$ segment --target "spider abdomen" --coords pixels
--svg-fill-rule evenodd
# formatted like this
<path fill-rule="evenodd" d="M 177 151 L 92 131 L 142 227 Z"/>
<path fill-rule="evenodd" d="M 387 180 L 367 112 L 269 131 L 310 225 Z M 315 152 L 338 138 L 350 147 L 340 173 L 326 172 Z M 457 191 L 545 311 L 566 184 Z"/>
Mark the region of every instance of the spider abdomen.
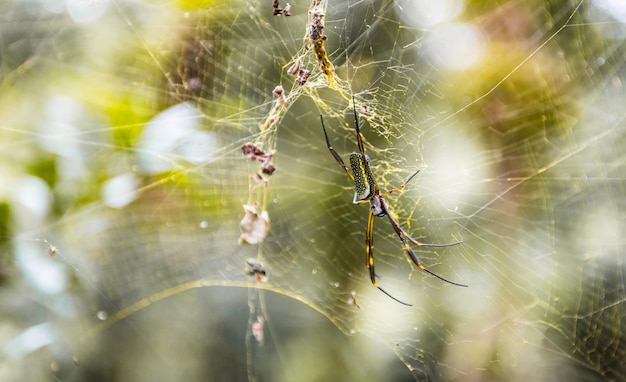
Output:
<path fill-rule="evenodd" d="M 369 161 L 369 157 L 365 154 L 365 161 L 367 161 L 367 167 L 361 154 L 359 153 L 350 153 L 350 163 L 355 185 L 355 193 L 354 202 L 368 200 L 374 195 L 375 186 L 372 174 L 368 171 Z"/>

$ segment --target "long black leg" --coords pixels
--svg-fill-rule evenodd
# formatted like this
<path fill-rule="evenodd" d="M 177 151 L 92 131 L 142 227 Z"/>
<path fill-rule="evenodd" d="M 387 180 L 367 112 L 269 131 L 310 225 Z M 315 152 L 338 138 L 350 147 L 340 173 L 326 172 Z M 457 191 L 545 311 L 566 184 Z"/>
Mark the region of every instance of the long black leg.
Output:
<path fill-rule="evenodd" d="M 412 237 L 405 231 L 400 227 L 402 231 L 403 236 L 416 246 L 433 247 L 447 247 L 457 245 L 463 243 L 460 241 L 450 243 L 440 244 L 424 243 L 420 242 Z M 419 169 L 412 174 L 408 179 L 399 186 L 380 195 L 381 199 L 392 193 L 400 190 L 404 188 L 420 171 Z"/>
<path fill-rule="evenodd" d="M 420 171 L 419 169 L 417 170 L 399 186 L 393 189 L 388 191 L 381 195 L 381 197 L 385 197 L 395 192 L 403 189 Z"/>
<path fill-rule="evenodd" d="M 381 197 L 381 205 L 383 209 L 386 213 L 393 228 L 402 242 L 404 246 L 406 252 L 409 257 L 416 266 L 420 269 L 432 275 L 441 280 L 456 286 L 466 287 L 469 285 L 454 282 L 443 277 L 433 272 L 428 269 L 423 265 L 410 247 L 406 239 L 410 237 L 410 241 L 414 243 L 416 242 L 423 246 L 447 246 L 459 244 L 457 243 L 438 245 L 437 244 L 431 245 L 426 245 L 413 240 L 400 226 L 398 222 L 392 216 L 388 206 L 385 201 Z"/>
<path fill-rule="evenodd" d="M 340 164 L 343 169 L 347 174 L 352 181 L 354 181 L 354 177 L 350 171 L 347 168 L 341 157 L 336 152 L 333 148 L 331 144 L 328 136 L 325 127 L 322 115 L 320 115 L 321 122 L 326 142 L 328 148 L 335 160 Z"/>
<path fill-rule="evenodd" d="M 359 151 L 363 158 L 365 158 L 364 145 L 363 143 L 359 125 L 358 121 L 358 117 L 356 109 L 356 105 L 354 96 L 352 96 L 355 122 L 355 127 L 357 136 L 357 140 Z"/>
<path fill-rule="evenodd" d="M 373 246 L 373 234 L 374 216 L 371 210 L 369 212 L 366 233 L 366 265 L 369 270 L 371 281 L 374 287 L 375 287 L 392 299 L 401 304 L 408 306 L 413 306 L 394 297 L 384 290 L 379 286 L 376 280 L 376 276 L 374 267 Z"/>
<path fill-rule="evenodd" d="M 432 247 L 448 247 L 458 245 L 462 243 L 462 241 L 459 241 L 450 243 L 438 244 L 428 243 L 424 243 L 420 242 L 412 237 L 405 231 L 402 228 L 403 235 L 412 243 L 417 246 Z"/>

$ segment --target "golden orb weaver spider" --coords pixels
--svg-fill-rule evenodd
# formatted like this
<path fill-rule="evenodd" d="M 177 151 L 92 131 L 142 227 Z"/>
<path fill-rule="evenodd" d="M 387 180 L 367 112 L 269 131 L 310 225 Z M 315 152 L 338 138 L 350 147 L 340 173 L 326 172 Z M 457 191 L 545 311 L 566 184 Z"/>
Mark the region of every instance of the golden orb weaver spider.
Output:
<path fill-rule="evenodd" d="M 359 151 L 350 154 L 350 160 L 351 172 L 346 166 L 342 159 L 333 148 L 324 125 L 323 116 L 320 115 L 321 122 L 327 146 L 332 155 L 346 173 L 355 186 L 353 204 L 362 204 L 369 203 L 370 207 L 366 231 L 366 266 L 369 270 L 371 282 L 379 290 L 392 299 L 404 305 L 411 306 L 411 304 L 406 303 L 392 296 L 378 285 L 374 268 L 373 243 L 374 216 L 382 217 L 387 216 L 394 230 L 400 239 L 409 258 L 418 268 L 448 283 L 458 286 L 467 287 L 467 285 L 453 282 L 429 270 L 423 265 L 410 247 L 409 242 L 416 246 L 431 247 L 447 247 L 461 244 L 461 241 L 444 244 L 436 244 L 422 243 L 410 236 L 399 224 L 393 216 L 390 208 L 384 198 L 397 191 L 401 190 L 419 173 L 419 169 L 410 176 L 401 185 L 386 192 L 381 193 L 377 183 L 371 171 L 369 158 L 365 153 L 359 126 L 354 97 L 353 104 L 357 142 Z"/>

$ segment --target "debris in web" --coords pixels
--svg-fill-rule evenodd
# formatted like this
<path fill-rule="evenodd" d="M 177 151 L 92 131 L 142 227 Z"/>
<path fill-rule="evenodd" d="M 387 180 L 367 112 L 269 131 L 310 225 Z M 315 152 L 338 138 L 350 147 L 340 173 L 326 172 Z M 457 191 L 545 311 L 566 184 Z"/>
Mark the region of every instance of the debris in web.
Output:
<path fill-rule="evenodd" d="M 263 183 L 267 183 L 269 177 L 275 172 L 276 168 L 270 161 L 274 153 L 267 153 L 263 150 L 257 146 L 251 143 L 247 143 L 242 146 L 242 150 L 243 154 L 252 160 L 261 162 L 260 171 L 254 174 L 253 177 L 256 181 Z"/>
<path fill-rule="evenodd" d="M 259 183 L 264 184 L 263 200 L 262 205 L 261 212 L 257 212 L 257 202 L 253 199 L 254 187 L 250 185 L 250 198 L 249 203 L 242 205 L 245 213 L 240 223 L 241 234 L 239 240 L 239 244 L 257 244 L 263 242 L 269 230 L 269 215 L 266 210 L 267 186 L 270 176 L 275 172 L 276 168 L 270 161 L 274 153 L 266 152 L 255 144 L 248 143 L 241 146 L 243 154 L 251 160 L 261 162 L 260 169 L 261 170 L 252 175 L 252 179 Z"/>
<path fill-rule="evenodd" d="M 301 86 L 305 84 L 312 73 L 308 70 L 302 67 L 303 63 L 301 58 L 297 58 L 294 63 L 294 64 L 289 67 L 286 74 L 296 77 L 295 82 Z"/>
<path fill-rule="evenodd" d="M 261 166 L 261 173 L 268 176 L 272 175 L 276 169 L 274 165 L 268 162 L 264 162 Z"/>
<path fill-rule="evenodd" d="M 56 255 L 59 251 L 57 247 L 52 244 L 46 239 L 30 239 L 33 240 L 33 241 L 45 243 L 48 247 L 48 253 L 51 257 L 52 256 Z"/>
<path fill-rule="evenodd" d="M 284 15 L 285 16 L 291 16 L 290 11 L 290 6 L 289 2 L 284 8 L 280 8 L 280 5 L 278 0 L 274 0 L 273 3 L 273 15 L 276 16 Z"/>
<path fill-rule="evenodd" d="M 307 81 L 311 73 L 309 70 L 305 69 L 300 69 L 298 73 L 298 76 L 295 81 L 296 81 L 297 84 L 301 86 L 305 84 Z"/>
<path fill-rule="evenodd" d="M 265 238 L 269 230 L 270 223 L 267 211 L 258 212 L 255 205 L 245 204 L 243 206 L 245 214 L 240 223 L 241 234 L 239 240 L 239 244 L 260 244 Z"/>
<path fill-rule="evenodd" d="M 302 60 L 301 58 L 297 58 L 292 66 L 291 65 L 287 71 L 288 74 L 294 76 L 298 75 L 302 67 Z"/>
<path fill-rule="evenodd" d="M 246 262 L 246 274 L 250 276 L 256 276 L 257 281 L 261 283 L 267 282 L 269 278 L 269 273 L 266 268 L 262 263 L 255 259 L 248 259 Z"/>
<path fill-rule="evenodd" d="M 285 110 L 284 106 L 286 105 L 287 101 L 286 94 L 284 89 L 281 85 L 277 85 L 272 91 L 273 95 L 277 97 L 276 101 L 271 109 L 265 122 L 259 125 L 260 130 L 265 130 L 269 126 L 274 124 L 278 118 L 281 111 Z"/>
<path fill-rule="evenodd" d="M 264 343 L 264 321 L 263 317 L 259 316 L 258 316 L 256 321 L 252 323 L 251 331 L 259 346 L 260 347 L 262 347 Z"/>
<path fill-rule="evenodd" d="M 313 0 L 311 9 L 309 10 L 310 22 L 307 26 L 304 41 L 305 49 L 309 49 L 309 43 L 311 43 L 320 69 L 326 77 L 331 88 L 334 88 L 336 84 L 334 77 L 334 69 L 333 65 L 328 58 L 325 47 L 325 41 L 327 37 L 323 34 L 324 26 L 324 19 L 325 15 L 323 10 L 320 6 L 321 0 Z"/>
<path fill-rule="evenodd" d="M 285 93 L 283 88 L 281 85 L 277 85 L 273 90 L 273 94 L 277 96 L 276 104 L 277 108 L 279 106 L 284 106 L 286 103 Z"/>
<path fill-rule="evenodd" d="M 244 155 L 248 157 L 252 160 L 255 160 L 263 162 L 269 161 L 273 155 L 270 153 L 265 153 L 262 149 L 255 145 L 251 143 L 246 144 L 242 145 L 242 151 Z"/>

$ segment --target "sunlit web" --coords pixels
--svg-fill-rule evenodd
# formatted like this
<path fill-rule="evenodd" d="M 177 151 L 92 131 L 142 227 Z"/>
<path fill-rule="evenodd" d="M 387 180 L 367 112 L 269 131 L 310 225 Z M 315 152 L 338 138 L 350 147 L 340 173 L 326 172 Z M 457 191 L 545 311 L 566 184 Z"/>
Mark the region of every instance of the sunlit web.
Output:
<path fill-rule="evenodd" d="M 1 307 L 11 318 L 5 328 L 4 358 L 24 366 L 37 354 L 46 375 L 78 380 L 92 373 L 194 380 L 221 362 L 213 357 L 226 324 L 243 317 L 233 354 L 242 354 L 243 375 L 228 379 L 303 380 L 314 373 L 294 373 L 339 359 L 351 359 L 375 379 L 390 380 L 389 358 L 380 353 L 335 355 L 330 337 L 307 317 L 323 317 L 346 337 L 360 332 L 403 363 L 417 380 L 561 379 L 618 380 L 625 378 L 622 332 L 624 290 L 623 267 L 624 197 L 624 9 L 604 1 L 498 2 L 443 2 L 440 9 L 426 1 L 289 3 L 289 17 L 284 12 L 287 2 L 147 2 L 75 1 L 66 6 L 4 4 L 0 120 L 6 176 L 1 189 L 4 232 L 3 284 L 7 298 Z M 352 205 L 353 187 L 326 148 L 319 120 L 321 113 L 339 155 L 356 151 L 351 96 L 355 97 L 367 152 L 381 189 L 391 189 L 419 168 L 421 173 L 404 191 L 387 198 L 401 225 L 417 239 L 432 243 L 464 242 L 456 247 L 419 249 L 418 256 L 431 271 L 470 285 L 459 289 L 412 267 L 388 222 L 378 219 L 374 235 L 378 284 L 413 307 L 401 306 L 372 287 L 365 264 L 365 227 L 368 207 Z M 276 357 L 259 355 L 268 348 Z M 176 361 L 187 361 L 184 372 Z M 309 353 L 322 347 L 323 355 Z"/>

